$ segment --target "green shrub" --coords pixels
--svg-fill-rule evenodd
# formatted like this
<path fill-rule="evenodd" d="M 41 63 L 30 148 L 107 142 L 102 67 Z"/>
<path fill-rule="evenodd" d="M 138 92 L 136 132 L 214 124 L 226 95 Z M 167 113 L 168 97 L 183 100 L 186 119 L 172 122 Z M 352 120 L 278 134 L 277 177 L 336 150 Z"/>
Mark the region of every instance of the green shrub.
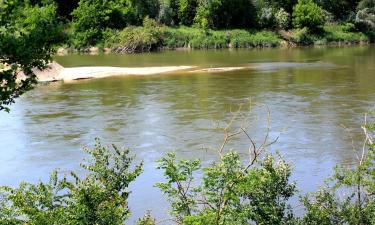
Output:
<path fill-rule="evenodd" d="M 164 171 L 166 182 L 156 184 L 168 198 L 171 203 L 172 208 L 172 212 L 179 224 L 253 224 L 286 224 L 294 218 L 286 201 L 295 194 L 295 184 L 290 182 L 291 168 L 283 159 L 276 159 L 271 156 L 267 156 L 259 163 L 259 167 L 242 163 L 243 159 L 241 159 L 238 153 L 232 151 L 222 155 L 219 162 L 213 163 L 208 167 L 203 169 L 203 177 L 199 185 L 196 185 L 195 174 L 200 168 L 200 161 L 196 160 L 188 161 L 184 160 L 180 161 L 176 161 L 175 154 L 171 153 L 160 160 L 159 168 Z"/>
<path fill-rule="evenodd" d="M 30 89 L 36 84 L 37 80 L 32 71 L 33 67 L 44 68 L 54 53 L 54 45 L 62 42 L 64 38 L 61 25 L 56 16 L 56 5 L 52 2 L 45 0 L 46 4 L 32 5 L 30 1 L 17 0 L 7 1 L 0 1 L 0 64 L 13 65 L 0 72 L 0 112 L 4 110 L 9 112 L 9 105 L 13 104 L 17 98 Z M 17 74 L 20 69 L 25 73 L 26 78 L 20 83 Z"/>
<path fill-rule="evenodd" d="M 297 29 L 291 30 L 291 37 L 294 42 L 301 45 L 309 45 L 314 43 L 314 41 L 309 31 L 306 27 L 305 27 L 301 29 Z"/>
<path fill-rule="evenodd" d="M 287 12 L 282 8 L 276 12 L 275 17 L 276 23 L 278 28 L 281 29 L 287 29 L 289 27 L 290 21 L 290 14 Z"/>
<path fill-rule="evenodd" d="M 129 24 L 136 24 L 138 19 L 136 14 L 135 9 L 132 5 L 130 0 L 119 1 L 115 0 L 111 0 L 107 1 L 103 0 L 80 0 L 79 5 L 72 13 L 73 18 L 72 23 L 72 33 L 73 35 L 71 43 L 75 48 L 83 48 L 96 45 L 99 42 L 103 40 L 103 30 L 110 29 L 121 29 L 125 27 Z"/>
<path fill-rule="evenodd" d="M 32 224 L 39 225 L 62 224 L 95 224 L 99 225 L 118 224 L 123 224 L 130 214 L 127 203 L 129 192 L 128 188 L 129 184 L 137 178 L 142 171 L 142 164 L 132 165 L 133 157 L 129 156 L 129 149 L 121 150 L 114 145 L 112 149 L 102 146 L 98 140 L 94 149 L 84 149 L 90 156 L 81 167 L 86 170 L 87 174 L 83 179 L 73 172 L 71 173 L 72 177 L 68 178 L 64 177 L 59 179 L 57 172 L 53 172 L 48 183 L 39 182 L 38 184 L 21 183 L 18 188 L 4 187 L 0 187 L 0 224 Z"/>
<path fill-rule="evenodd" d="M 281 39 L 273 32 L 268 31 L 254 32 L 243 30 L 238 29 L 232 30 L 218 30 L 220 31 L 211 30 L 203 31 L 200 29 L 182 27 L 180 28 L 167 28 L 163 41 L 163 46 L 170 48 L 187 47 L 200 49 L 203 48 L 214 48 L 214 49 L 231 47 L 234 48 L 267 47 L 274 47 L 280 45 Z"/>
<path fill-rule="evenodd" d="M 375 30 L 375 2 L 372 0 L 363 0 L 359 3 L 358 8 L 358 12 L 357 10 L 355 21 L 358 27 L 362 30 L 368 32 L 374 32 Z"/>
<path fill-rule="evenodd" d="M 375 150 L 374 133 L 375 123 L 364 124 L 363 128 L 365 131 L 365 143 L 368 148 L 365 147 L 358 152 L 358 161 L 357 165 L 353 167 L 337 166 L 334 174 L 329 181 L 326 186 L 315 193 L 307 195 L 302 198 L 302 202 L 305 206 L 306 212 L 302 220 L 302 224 L 375 224 Z"/>
<path fill-rule="evenodd" d="M 107 46 L 112 48 L 114 52 L 121 53 L 148 52 L 161 46 L 163 34 L 164 34 L 164 27 L 159 25 L 153 20 L 146 17 L 142 27 L 137 27 L 131 26 L 127 27 L 123 30 L 111 36 L 106 40 Z"/>
<path fill-rule="evenodd" d="M 317 4 L 312 1 L 314 0 L 299 0 L 297 4 L 294 6 L 293 11 L 293 25 L 297 28 L 302 28 L 306 27 L 307 28 L 311 31 L 317 31 L 324 23 L 324 15 L 323 11 Z"/>
<path fill-rule="evenodd" d="M 328 25 L 324 26 L 324 37 L 327 41 L 328 42 L 340 42 L 357 43 L 365 41 L 369 41 L 368 37 L 362 33 L 360 32 L 352 32 L 354 28 L 354 25 L 350 23 L 345 23 L 347 24 L 339 25 Z"/>

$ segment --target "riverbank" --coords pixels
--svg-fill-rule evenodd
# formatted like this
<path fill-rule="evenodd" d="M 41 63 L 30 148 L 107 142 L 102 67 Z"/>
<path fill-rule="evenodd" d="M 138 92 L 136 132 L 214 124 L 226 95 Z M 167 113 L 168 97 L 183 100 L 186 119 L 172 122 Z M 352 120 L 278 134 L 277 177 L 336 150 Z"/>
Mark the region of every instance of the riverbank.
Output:
<path fill-rule="evenodd" d="M 103 78 L 113 76 L 142 76 L 159 74 L 163 74 L 173 72 L 181 71 L 191 69 L 196 67 L 192 66 L 173 66 L 151 67 L 106 67 L 102 66 L 84 67 L 79 67 L 65 68 L 56 62 L 51 62 L 45 70 L 34 69 L 33 72 L 37 77 L 39 82 L 71 81 L 77 80 L 99 78 Z M 18 74 L 21 81 L 24 77 L 23 73 Z"/>
<path fill-rule="evenodd" d="M 145 27 L 128 27 L 121 31 L 111 31 L 95 46 L 83 47 L 68 45 L 59 48 L 58 55 L 64 55 L 73 52 L 77 52 L 93 54 L 113 52 L 123 54 L 128 53 L 147 52 L 168 49 L 168 50 L 185 49 L 222 49 L 227 48 L 231 49 L 244 48 L 294 47 L 303 46 L 320 46 L 369 44 L 372 40 L 371 35 L 366 34 L 356 30 L 351 25 L 331 25 L 324 25 L 319 33 L 312 34 L 307 29 L 279 30 L 275 31 L 267 30 L 258 31 L 254 30 L 235 29 L 229 30 L 213 30 L 209 29 L 205 30 L 191 27 L 181 27 L 175 28 L 163 26 Z"/>

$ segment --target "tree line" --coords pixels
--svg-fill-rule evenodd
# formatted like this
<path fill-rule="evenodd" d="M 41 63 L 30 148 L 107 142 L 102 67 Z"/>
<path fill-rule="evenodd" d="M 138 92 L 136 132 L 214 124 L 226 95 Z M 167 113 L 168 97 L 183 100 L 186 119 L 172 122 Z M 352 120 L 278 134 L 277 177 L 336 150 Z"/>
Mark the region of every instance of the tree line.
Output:
<path fill-rule="evenodd" d="M 66 30 L 71 32 L 72 43 L 77 45 L 86 46 L 95 45 L 109 35 L 114 30 L 121 30 L 130 26 L 141 26 L 144 18 L 148 17 L 163 25 L 175 27 L 182 26 L 191 26 L 203 29 L 231 29 L 235 28 L 250 29 L 266 29 L 270 30 L 300 28 L 307 27 L 313 31 L 322 26 L 325 22 L 346 23 L 354 23 L 359 30 L 373 30 L 375 26 L 374 15 L 375 11 L 374 0 L 340 0 L 336 1 L 324 0 L 67 0 L 15 0 L 13 1 L 5 1 L 5 5 L 12 2 L 42 6 L 52 4 L 56 6 L 57 15 L 66 25 Z"/>

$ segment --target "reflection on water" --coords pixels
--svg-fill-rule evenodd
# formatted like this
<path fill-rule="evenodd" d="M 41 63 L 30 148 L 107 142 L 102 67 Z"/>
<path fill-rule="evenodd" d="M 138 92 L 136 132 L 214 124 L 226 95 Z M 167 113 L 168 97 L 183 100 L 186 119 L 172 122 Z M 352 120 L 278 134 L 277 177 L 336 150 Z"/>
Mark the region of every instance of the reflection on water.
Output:
<path fill-rule="evenodd" d="M 89 66 L 96 65 L 119 66 L 152 66 L 173 65 L 230 66 L 259 65 L 258 69 L 215 73 L 181 73 L 162 76 L 120 77 L 82 81 L 68 84 L 58 83 L 46 86 L 41 86 L 25 95 L 13 106 L 10 114 L 0 113 L 0 185 L 15 185 L 22 180 L 36 181 L 40 178 L 45 180 L 53 168 L 60 168 L 63 172 L 77 168 L 83 155 L 81 148 L 86 145 L 91 146 L 95 137 L 100 137 L 104 143 L 114 143 L 132 148 L 137 155 L 137 160 L 145 161 L 145 172 L 132 186 L 130 205 L 133 212 L 131 222 L 150 208 L 157 217 L 163 217 L 168 209 L 165 200 L 152 184 L 162 179 L 160 172 L 155 170 L 155 161 L 170 150 L 176 150 L 181 158 L 200 157 L 206 163 L 216 157 L 215 152 L 207 151 L 206 146 L 217 146 L 223 135 L 215 129 L 212 122 L 228 119 L 230 110 L 251 99 L 256 103 L 254 114 L 264 118 L 265 111 L 262 105 L 268 105 L 272 114 L 272 138 L 282 132 L 279 142 L 273 146 L 271 150 L 279 150 L 295 167 L 294 179 L 298 180 L 299 187 L 306 191 L 313 191 L 332 170 L 333 165 L 340 163 L 349 164 L 355 162 L 350 139 L 342 125 L 352 130 L 356 144 L 361 140 L 359 127 L 367 110 L 375 104 L 375 47 L 360 47 L 319 49 L 273 49 L 257 50 L 170 52 L 134 55 L 82 56 L 76 55 L 56 58 L 65 66 Z M 249 130 L 256 138 L 261 138 L 265 122 L 261 120 Z M 247 147 L 246 139 L 240 139 L 231 146 L 241 151 Z"/>

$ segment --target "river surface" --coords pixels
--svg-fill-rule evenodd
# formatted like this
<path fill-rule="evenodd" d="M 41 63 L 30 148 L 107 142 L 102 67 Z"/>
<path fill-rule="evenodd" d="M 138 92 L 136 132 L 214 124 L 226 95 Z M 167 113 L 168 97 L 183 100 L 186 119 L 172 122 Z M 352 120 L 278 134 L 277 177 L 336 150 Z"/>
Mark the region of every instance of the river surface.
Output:
<path fill-rule="evenodd" d="M 265 130 L 267 114 L 265 106 L 269 107 L 271 114 L 271 140 L 280 134 L 280 140 L 269 148 L 271 152 L 278 150 L 294 168 L 293 178 L 302 192 L 314 191 L 332 171 L 334 164 L 355 164 L 355 155 L 352 149 L 352 138 L 356 146 L 360 145 L 362 138 L 360 127 L 367 111 L 375 105 L 375 46 L 358 46 L 354 47 L 247 50 L 229 51 L 177 51 L 130 55 L 72 55 L 55 58 L 65 67 L 84 66 L 127 66 L 131 67 L 189 65 L 205 68 L 216 67 L 248 67 L 249 69 L 220 73 L 197 73 L 181 72 L 163 75 L 132 77 L 115 77 L 67 83 L 57 83 L 42 85 L 20 98 L 11 108 L 11 113 L 0 112 L 0 185 L 16 185 L 23 180 L 31 182 L 48 179 L 49 171 L 59 167 L 62 173 L 79 168 L 79 163 L 85 155 L 81 150 L 83 146 L 93 146 L 95 137 L 100 137 L 103 143 L 129 147 L 137 156 L 136 161 L 144 160 L 144 172 L 131 186 L 132 192 L 129 203 L 133 214 L 129 221 L 131 223 L 150 209 L 157 218 L 167 218 L 168 205 L 159 191 L 153 187 L 154 183 L 163 180 L 161 172 L 155 169 L 157 160 L 171 150 L 176 151 L 179 157 L 185 158 L 200 157 L 205 164 L 217 158 L 217 153 L 208 147 L 217 148 L 224 135 L 214 124 L 229 120 L 232 112 L 241 103 L 253 102 L 253 119 L 258 118 L 248 130 L 260 142 Z M 247 139 L 240 137 L 228 146 L 245 152 L 249 143 Z"/>

